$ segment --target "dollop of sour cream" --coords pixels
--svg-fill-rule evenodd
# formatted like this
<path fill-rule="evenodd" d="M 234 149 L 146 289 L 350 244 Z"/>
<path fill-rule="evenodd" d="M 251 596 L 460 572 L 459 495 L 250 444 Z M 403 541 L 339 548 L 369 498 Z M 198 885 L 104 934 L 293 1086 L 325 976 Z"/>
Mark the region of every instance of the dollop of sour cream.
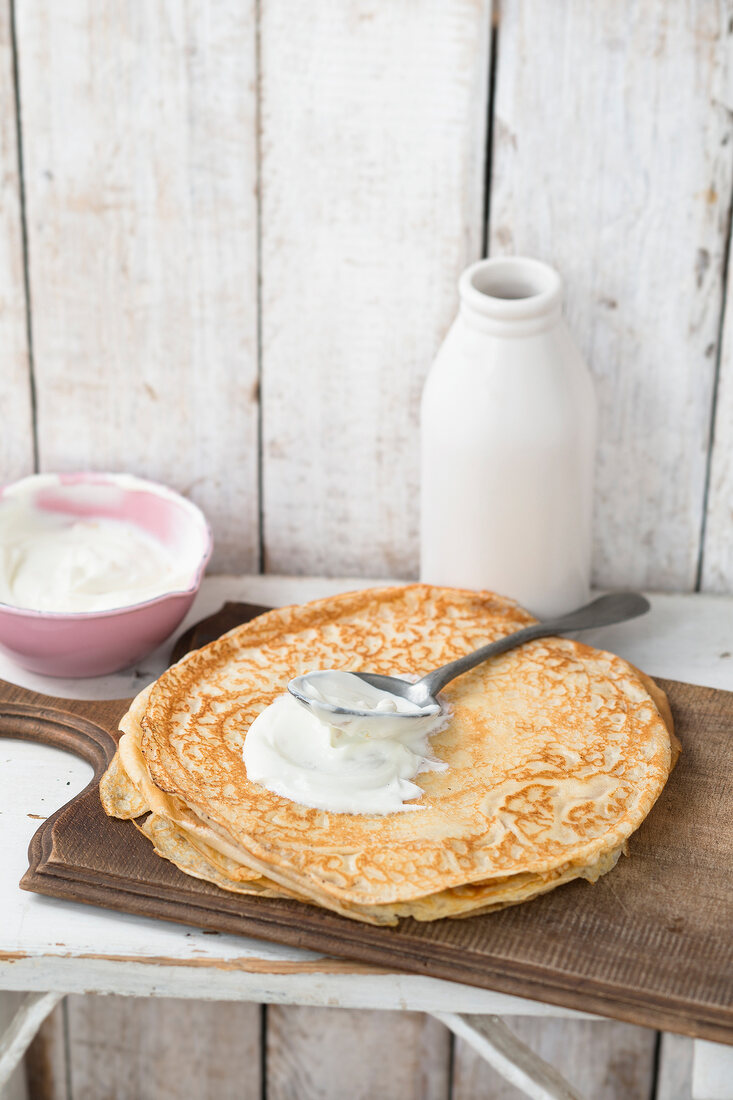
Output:
<path fill-rule="evenodd" d="M 315 706 L 308 708 L 289 694 L 280 697 L 258 715 L 246 733 L 243 756 L 249 779 L 278 795 L 307 806 L 340 813 L 385 814 L 420 808 L 409 802 L 423 795 L 423 789 L 413 781 L 420 772 L 443 770 L 448 766 L 431 755 L 428 738 L 448 725 L 451 717 L 436 706 L 420 708 L 399 697 L 366 684 L 353 674 L 338 670 L 327 670 L 309 690 Z M 378 722 L 332 714 L 317 703 L 326 703 L 383 715 Z"/>
<path fill-rule="evenodd" d="M 182 567 L 163 544 L 135 524 L 116 519 L 79 517 L 38 508 L 28 495 L 19 494 L 0 500 L 0 602 L 24 609 L 70 613 L 106 610 L 133 605 L 189 585 L 192 571 Z"/>

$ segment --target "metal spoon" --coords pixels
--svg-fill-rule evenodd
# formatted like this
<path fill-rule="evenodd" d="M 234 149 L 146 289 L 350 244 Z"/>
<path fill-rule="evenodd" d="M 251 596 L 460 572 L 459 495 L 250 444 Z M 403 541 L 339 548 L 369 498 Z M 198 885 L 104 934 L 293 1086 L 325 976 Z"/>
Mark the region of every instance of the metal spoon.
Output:
<path fill-rule="evenodd" d="M 600 627 L 628 620 L 646 613 L 651 608 L 646 598 L 638 593 L 623 592 L 605 595 L 561 617 L 542 621 L 505 636 L 430 672 L 415 683 L 396 677 L 364 672 L 351 673 L 368 685 L 406 700 L 423 710 L 424 715 L 353 709 L 312 698 L 305 690 L 308 682 L 317 687 L 319 677 L 333 675 L 333 671 L 313 672 L 298 676 L 289 682 L 288 690 L 300 703 L 314 711 L 322 719 L 338 727 L 341 721 L 362 720 L 372 723 L 393 722 L 399 718 L 414 722 L 424 716 L 425 708 L 433 715 L 442 710 L 438 694 L 450 681 L 490 658 L 499 655 L 530 641 L 549 636 Z"/>

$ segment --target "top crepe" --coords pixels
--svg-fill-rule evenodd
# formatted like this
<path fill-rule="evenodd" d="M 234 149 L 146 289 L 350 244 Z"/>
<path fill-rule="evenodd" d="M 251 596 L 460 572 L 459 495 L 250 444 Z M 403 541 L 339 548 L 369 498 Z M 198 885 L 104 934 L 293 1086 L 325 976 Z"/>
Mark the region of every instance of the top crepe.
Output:
<path fill-rule="evenodd" d="M 553 638 L 534 642 L 490 661 L 451 683 L 442 695 L 453 711 L 450 725 L 432 739 L 432 752 L 449 765 L 447 772 L 426 772 L 415 780 L 425 792 L 413 811 L 382 816 L 338 814 L 304 807 L 249 781 L 242 758 L 243 741 L 254 717 L 284 691 L 290 678 L 317 668 L 339 668 L 416 676 L 534 621 L 514 603 L 490 594 L 415 585 L 368 590 L 269 612 L 178 662 L 153 685 L 140 720 L 142 754 L 156 788 L 178 797 L 213 834 L 235 848 L 248 868 L 310 899 L 366 906 L 393 905 L 456 887 L 527 874 L 560 880 L 568 867 L 589 867 L 614 854 L 647 814 L 665 783 L 673 762 L 671 735 L 659 709 L 666 704 L 661 693 L 653 698 L 638 671 L 618 657 L 572 641 Z"/>

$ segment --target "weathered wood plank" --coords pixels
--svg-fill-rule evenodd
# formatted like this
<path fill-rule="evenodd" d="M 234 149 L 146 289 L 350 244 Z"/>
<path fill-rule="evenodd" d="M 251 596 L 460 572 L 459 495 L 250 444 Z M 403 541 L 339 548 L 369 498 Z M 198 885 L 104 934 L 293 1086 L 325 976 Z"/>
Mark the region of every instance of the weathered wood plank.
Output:
<path fill-rule="evenodd" d="M 648 1100 L 652 1084 L 655 1040 L 655 1032 L 625 1024 L 590 1021 L 556 1021 L 525 1018 L 507 1019 L 508 1026 L 539 1055 L 558 1069 L 567 1080 L 583 1096 L 593 1100 Z M 455 1049 L 452 1100 L 483 1100 L 489 1096 L 494 1100 L 523 1100 L 523 1094 L 497 1074 L 485 1061 L 462 1040 L 457 1040 Z"/>
<path fill-rule="evenodd" d="M 549 5 L 539 0 L 508 0 L 502 5 L 499 35 L 490 226 L 490 251 L 531 253 L 556 264 L 566 279 L 568 319 L 596 375 L 601 410 L 595 538 L 595 580 L 600 584 L 623 584 L 685 590 L 695 587 L 719 320 L 726 219 L 731 189 L 730 118 L 721 102 L 730 43 L 728 2 L 588 4 L 575 0 Z"/>
<path fill-rule="evenodd" d="M 73 1100 L 93 1100 L 114 1096 L 114 1100 L 179 1100 L 184 1096 L 204 1100 L 261 1100 L 260 1037 L 260 1008 L 252 1004 L 115 997 L 69 997 L 70 1075 Z"/>
<path fill-rule="evenodd" d="M 65 1022 L 66 1006 L 62 1001 L 43 1023 L 28 1050 L 24 1060 L 28 1094 L 28 1100 L 72 1100 L 68 1091 L 68 1071 L 66 1051 Z"/>
<path fill-rule="evenodd" d="M 25 1078 L 22 1071 L 24 1057 L 40 1026 L 61 1000 L 64 995 L 54 992 L 29 992 L 18 998 L 17 994 L 0 991 L 0 1009 L 5 1017 L 0 1023 L 0 1095 L 5 1096 L 8 1091 L 7 1100 L 19 1094 L 25 1095 Z M 6 1012 L 16 1000 L 15 1010 L 9 1019 Z"/>
<path fill-rule="evenodd" d="M 584 1100 L 561 1073 L 518 1037 L 499 1016 L 441 1013 L 437 1018 L 484 1060 L 508 1083 L 521 1093 L 535 1100 Z"/>
<path fill-rule="evenodd" d="M 371 1100 L 376 1097 L 398 1097 L 402 1100 L 448 1100 L 450 1036 L 447 1030 L 428 1016 L 402 1012 L 390 1013 L 288 1006 L 268 1007 L 267 1042 L 267 1100 Z"/>
<path fill-rule="evenodd" d="M 710 592 L 733 592 L 733 276 L 733 271 L 729 268 L 720 359 L 715 421 L 710 460 L 710 476 L 701 573 L 701 589 Z M 733 157 L 733 117 L 732 113 L 728 147 Z M 728 105 L 733 112 L 733 94 Z"/>
<path fill-rule="evenodd" d="M 124 468 L 168 482 L 201 504 L 212 521 L 218 545 L 215 561 L 219 568 L 258 568 L 255 54 L 254 1 L 212 0 L 206 4 L 153 0 L 143 5 L 41 0 L 17 7 L 40 461 L 41 469 Z"/>
<path fill-rule="evenodd" d="M 31 383 L 27 340 L 19 166 L 10 0 L 4 0 L 0 5 L 0 237 L 2 244 L 0 251 L 0 347 L 2 351 L 2 365 L 0 369 L 0 398 L 2 402 L 3 426 L 0 435 L 0 482 L 4 483 L 32 472 L 34 467 Z"/>
<path fill-rule="evenodd" d="M 730 1100 L 733 1096 L 733 1047 L 699 1040 L 695 1040 L 693 1046 L 691 1100 Z"/>
<path fill-rule="evenodd" d="M 338 5 L 322 0 L 298 7 L 280 0 L 262 0 L 262 305 L 265 558 L 268 571 L 411 576 L 417 571 L 418 414 L 422 380 L 456 308 L 456 276 L 480 251 L 489 41 L 489 0 L 385 4 L 375 0 L 352 0 Z"/>
<path fill-rule="evenodd" d="M 25 998 L 23 994 L 0 991 L 0 1037 L 4 1036 L 6 1029 L 11 1023 L 19 1006 Z M 8 1082 L 0 1086 L 0 1097 L 4 1100 L 27 1100 L 26 1082 L 21 1064 L 14 1071 Z"/>
<path fill-rule="evenodd" d="M 693 1053 L 694 1039 L 670 1033 L 664 1033 L 661 1037 L 658 1078 L 656 1093 L 653 1100 L 690 1100 L 692 1092 Z"/>

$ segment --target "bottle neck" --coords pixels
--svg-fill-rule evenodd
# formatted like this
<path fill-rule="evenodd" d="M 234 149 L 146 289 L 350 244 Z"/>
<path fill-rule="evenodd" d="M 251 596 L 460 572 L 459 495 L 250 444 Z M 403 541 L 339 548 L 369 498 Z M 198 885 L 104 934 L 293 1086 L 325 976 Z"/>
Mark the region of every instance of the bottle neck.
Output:
<path fill-rule="evenodd" d="M 551 267 L 537 260 L 521 257 L 503 257 L 479 261 L 465 270 L 458 283 L 461 301 L 460 317 L 471 327 L 497 335 L 508 336 L 525 336 L 544 331 L 556 325 L 561 318 L 562 284 L 559 274 Z"/>

